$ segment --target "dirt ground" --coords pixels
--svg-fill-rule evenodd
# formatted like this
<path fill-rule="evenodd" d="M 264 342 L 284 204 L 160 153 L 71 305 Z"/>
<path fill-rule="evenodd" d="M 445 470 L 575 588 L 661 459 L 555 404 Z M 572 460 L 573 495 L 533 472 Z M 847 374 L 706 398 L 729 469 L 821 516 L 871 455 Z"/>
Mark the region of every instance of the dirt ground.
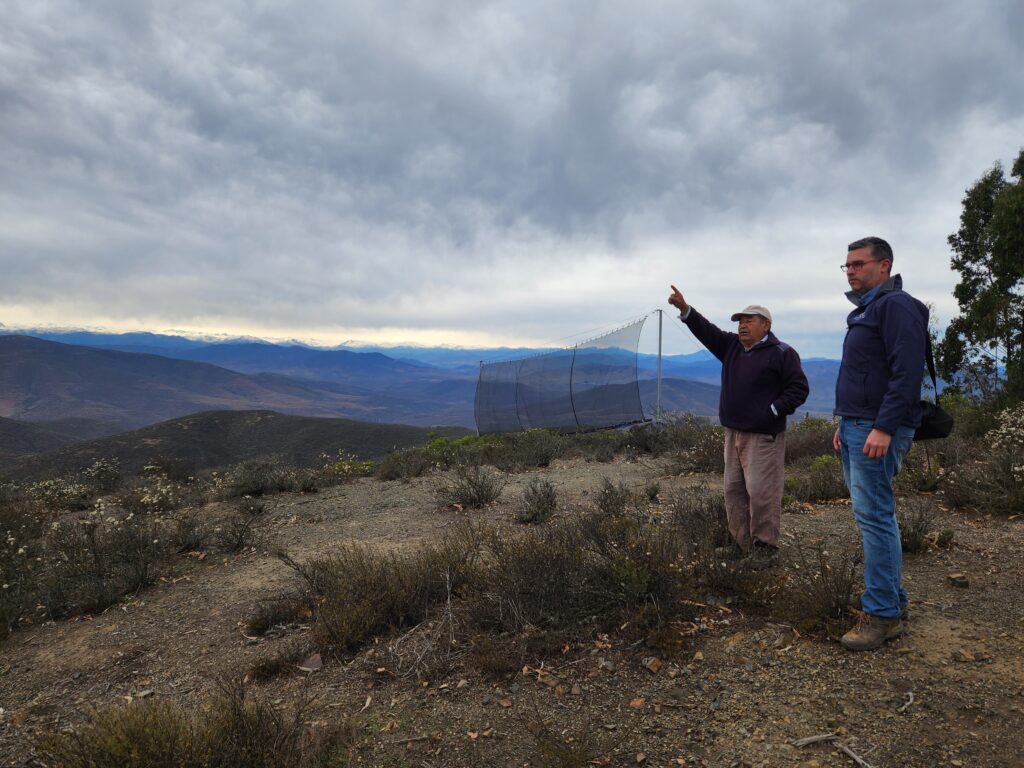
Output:
<path fill-rule="evenodd" d="M 549 732 L 601 745 L 605 752 L 594 764 L 668 766 L 854 766 L 847 749 L 869 766 L 1024 766 L 1024 521 L 943 512 L 938 525 L 956 531 L 953 547 L 906 556 L 905 579 L 911 598 L 910 634 L 874 653 L 850 654 L 832 641 L 804 637 L 790 627 L 706 601 L 699 621 L 681 631 L 680 651 L 653 664 L 647 647 L 621 647 L 595 636 L 591 647 L 570 649 L 561 663 L 496 684 L 467 667 L 444 679 L 416 682 L 374 673 L 374 661 L 330 662 L 312 675 L 296 670 L 258 686 L 275 702 L 288 702 L 305 689 L 317 696 L 311 716 L 325 720 L 356 714 L 369 736 L 359 760 L 370 766 L 540 766 L 536 725 L 544 721 Z M 296 583 L 291 571 L 271 553 L 280 546 L 299 560 L 354 540 L 397 549 L 439 537 L 461 514 L 436 510 L 429 476 L 409 482 L 362 480 L 309 495 L 285 494 L 267 499 L 268 539 L 258 550 L 236 557 L 183 562 L 155 587 L 96 616 L 18 629 L 0 648 L 0 765 L 38 766 L 31 747 L 33 734 L 82 722 L 92 710 L 148 697 L 165 697 L 189 706 L 206 698 L 218 674 L 244 671 L 304 629 L 295 626 L 276 637 L 246 639 L 240 624 L 254 604 Z M 575 460 L 511 477 L 500 501 L 479 516 L 511 528 L 514 502 L 531 477 L 542 474 L 557 485 L 560 501 L 586 503 L 606 477 L 638 488 L 658 478 L 663 499 L 713 477 L 666 475 L 666 465 L 652 460 L 603 464 Z M 792 559 L 796 539 L 855 549 L 860 545 L 849 506 L 829 505 L 783 515 L 783 558 Z M 796 747 L 794 741 L 830 732 L 836 740 Z M 953 586 L 946 577 L 955 571 L 967 574 L 967 588 Z"/>

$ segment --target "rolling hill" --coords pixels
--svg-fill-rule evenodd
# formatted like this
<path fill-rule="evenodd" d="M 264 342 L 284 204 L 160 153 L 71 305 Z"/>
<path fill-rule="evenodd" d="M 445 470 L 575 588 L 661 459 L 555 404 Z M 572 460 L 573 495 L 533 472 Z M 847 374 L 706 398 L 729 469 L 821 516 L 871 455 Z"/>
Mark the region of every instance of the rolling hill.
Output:
<path fill-rule="evenodd" d="M 125 472 L 134 473 L 157 458 L 182 462 L 198 470 L 220 467 L 246 460 L 273 456 L 291 466 L 311 466 L 319 463 L 322 454 L 335 455 L 341 450 L 361 458 L 378 458 L 394 450 L 424 444 L 430 434 L 457 436 L 469 434 L 469 430 L 456 427 L 433 430 L 405 425 L 367 423 L 345 419 L 292 416 L 262 411 L 207 411 L 63 448 L 0 465 L 0 476 L 23 481 L 80 471 L 100 458 L 117 459 Z"/>
<path fill-rule="evenodd" d="M 0 336 L 0 416 L 33 422 L 72 418 L 98 420 L 131 429 L 204 410 L 243 410 L 266 409 L 293 415 L 348 418 L 376 422 L 411 423 L 421 426 L 444 424 L 472 425 L 472 401 L 464 402 L 464 391 L 446 398 L 437 390 L 428 396 L 417 395 L 414 387 L 394 397 L 383 391 L 374 377 L 364 373 L 361 385 L 295 379 L 275 373 L 244 374 L 207 363 L 173 359 L 162 356 L 70 345 L 23 336 Z"/>

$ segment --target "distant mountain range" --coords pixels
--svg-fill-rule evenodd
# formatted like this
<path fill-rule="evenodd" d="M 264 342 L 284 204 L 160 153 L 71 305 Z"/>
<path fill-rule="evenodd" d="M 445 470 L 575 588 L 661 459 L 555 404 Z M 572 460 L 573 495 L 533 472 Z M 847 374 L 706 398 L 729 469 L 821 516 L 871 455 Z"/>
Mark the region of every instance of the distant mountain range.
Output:
<path fill-rule="evenodd" d="M 405 424 L 420 427 L 450 426 L 474 428 L 474 399 L 480 360 L 514 359 L 539 350 L 426 348 L 422 347 L 318 349 L 299 344 L 275 344 L 249 339 L 199 341 L 179 336 L 145 333 L 109 334 L 80 331 L 48 331 L 29 336 L 6 328 L 0 329 L 0 462 L 67 449 L 69 445 L 208 411 L 271 411 L 284 416 L 345 419 L 382 424 Z M 663 358 L 663 409 L 716 417 L 721 366 L 708 352 Z M 803 362 L 813 391 L 804 412 L 830 414 L 838 360 L 809 359 Z M 656 355 L 637 356 L 644 414 L 654 414 Z"/>
<path fill-rule="evenodd" d="M 435 430 L 396 424 L 376 424 L 342 419 L 289 416 L 267 411 L 208 411 L 99 439 L 62 446 L 40 440 L 25 447 L 42 448 L 48 452 L 0 462 L 0 475 L 25 481 L 77 472 L 101 458 L 116 459 L 126 473 L 134 474 L 147 464 L 157 460 L 170 460 L 182 463 L 197 471 L 220 467 L 251 459 L 274 457 L 291 466 L 312 466 L 320 463 L 322 455 L 336 456 L 340 450 L 362 459 L 379 458 L 395 450 L 424 444 L 432 433 L 453 437 L 470 434 L 470 430 L 456 427 Z M 0 442 L 6 437 L 5 427 L 19 423 L 0 418 Z M 30 429 L 35 425 L 20 425 Z"/>

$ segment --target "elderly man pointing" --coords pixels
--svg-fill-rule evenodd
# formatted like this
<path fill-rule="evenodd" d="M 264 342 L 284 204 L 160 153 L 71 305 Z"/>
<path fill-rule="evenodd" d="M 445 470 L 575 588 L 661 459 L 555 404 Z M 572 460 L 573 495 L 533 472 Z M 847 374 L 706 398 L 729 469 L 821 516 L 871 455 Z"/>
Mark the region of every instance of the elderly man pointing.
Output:
<path fill-rule="evenodd" d="M 669 304 L 679 309 L 681 319 L 695 336 L 722 364 L 719 420 L 726 429 L 725 447 L 724 495 L 730 532 L 737 547 L 761 565 L 770 565 L 776 560 L 781 518 L 781 501 L 783 493 L 786 418 L 805 402 L 809 393 L 809 386 L 797 352 L 771 333 L 772 317 L 768 308 L 752 304 L 731 317 L 738 325 L 736 334 L 721 330 L 689 305 L 676 287 L 672 286 Z"/>

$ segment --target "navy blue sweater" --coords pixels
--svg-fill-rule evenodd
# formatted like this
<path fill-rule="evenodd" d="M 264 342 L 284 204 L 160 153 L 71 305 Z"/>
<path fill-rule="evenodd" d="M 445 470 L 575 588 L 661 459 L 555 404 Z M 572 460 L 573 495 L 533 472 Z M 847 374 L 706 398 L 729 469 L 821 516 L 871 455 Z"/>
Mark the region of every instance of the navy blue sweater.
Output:
<path fill-rule="evenodd" d="M 856 308 L 847 318 L 848 329 L 844 342 L 842 360 L 837 380 L 835 415 L 870 420 L 875 428 L 892 435 L 899 426 L 918 427 L 921 420 L 920 406 L 921 388 L 925 362 L 926 337 L 929 312 L 925 305 L 902 290 L 902 280 L 898 274 L 890 278 L 867 305 Z"/>
<path fill-rule="evenodd" d="M 749 351 L 745 351 L 736 333 L 722 331 L 690 306 L 689 315 L 683 320 L 694 335 L 722 364 L 719 418 L 722 425 L 740 431 L 776 435 L 786 429 L 786 418 L 805 402 L 809 393 L 809 386 L 796 351 L 779 340 L 770 331 L 764 340 Z M 777 413 L 772 412 L 773 405 Z"/>

